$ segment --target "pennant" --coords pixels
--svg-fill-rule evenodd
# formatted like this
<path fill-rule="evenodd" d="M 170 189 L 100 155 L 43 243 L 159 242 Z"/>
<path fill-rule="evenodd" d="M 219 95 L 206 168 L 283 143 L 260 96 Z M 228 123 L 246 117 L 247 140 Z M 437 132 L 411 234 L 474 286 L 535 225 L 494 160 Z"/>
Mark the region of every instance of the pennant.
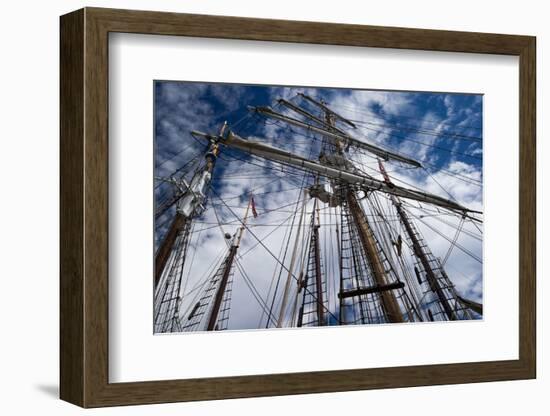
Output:
<path fill-rule="evenodd" d="M 251 199 L 251 205 L 252 213 L 254 218 L 257 218 L 258 214 L 256 210 L 254 198 L 252 196 Z"/>

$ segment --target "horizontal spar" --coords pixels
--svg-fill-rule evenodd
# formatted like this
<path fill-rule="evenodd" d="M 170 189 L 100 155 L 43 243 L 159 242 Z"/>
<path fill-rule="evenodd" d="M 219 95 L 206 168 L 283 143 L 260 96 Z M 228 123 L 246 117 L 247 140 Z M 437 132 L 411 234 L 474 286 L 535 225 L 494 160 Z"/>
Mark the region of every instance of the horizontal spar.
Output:
<path fill-rule="evenodd" d="M 341 299 L 375 293 L 379 293 L 392 290 L 401 289 L 405 287 L 404 283 L 399 281 L 400 282 L 396 282 L 384 285 L 365 287 L 364 288 L 360 287 L 356 289 L 340 292 L 337 297 Z"/>
<path fill-rule="evenodd" d="M 422 167 L 421 163 L 415 160 L 385 149 L 356 139 L 338 130 L 333 131 L 329 131 L 323 128 L 311 125 L 300 120 L 278 113 L 267 107 L 249 107 L 250 110 L 268 117 L 283 121 L 292 125 L 303 128 L 330 138 L 342 141 L 346 146 L 349 145 L 369 151 L 369 152 L 386 160 L 393 160 L 408 164 L 417 167 Z"/>
<path fill-rule="evenodd" d="M 204 138 L 208 140 L 218 140 L 226 146 L 244 151 L 254 155 L 259 156 L 265 159 L 283 163 L 313 172 L 317 173 L 328 178 L 339 180 L 365 188 L 367 190 L 376 190 L 387 194 L 414 200 L 433 204 L 448 209 L 458 211 L 463 213 L 470 212 L 476 212 L 460 205 L 450 200 L 435 195 L 398 186 L 381 181 L 368 176 L 361 175 L 344 170 L 332 168 L 294 154 L 285 150 L 281 149 L 256 141 L 246 140 L 230 131 L 225 138 L 194 131 L 192 135 Z"/>

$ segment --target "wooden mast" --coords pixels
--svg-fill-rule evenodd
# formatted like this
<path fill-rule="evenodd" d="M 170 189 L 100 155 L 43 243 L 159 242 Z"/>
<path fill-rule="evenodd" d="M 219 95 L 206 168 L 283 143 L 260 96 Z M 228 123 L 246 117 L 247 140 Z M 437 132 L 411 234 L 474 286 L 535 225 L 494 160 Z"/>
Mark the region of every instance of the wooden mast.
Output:
<path fill-rule="evenodd" d="M 403 208 L 400 200 L 396 197 L 390 196 L 391 200 L 406 231 L 412 243 L 414 253 L 421 263 L 426 273 L 427 280 L 430 287 L 437 295 L 445 313 L 449 320 L 457 320 L 456 315 L 447 298 L 440 284 L 439 280 L 435 274 L 430 264 L 429 260 L 417 235 L 414 231 L 408 217 Z M 391 180 L 388 175 L 380 159 L 378 161 L 380 171 L 386 183 L 392 184 Z"/>
<path fill-rule="evenodd" d="M 394 323 L 403 322 L 402 314 L 396 298 L 392 290 L 394 288 L 389 284 L 383 264 L 378 252 L 375 237 L 371 227 L 367 219 L 364 215 L 353 191 L 349 190 L 347 193 L 346 198 L 351 215 L 356 225 L 360 240 L 369 263 L 374 279 L 379 289 L 381 302 L 389 322 Z M 389 288 L 389 290 L 380 290 L 383 288 Z"/>
<path fill-rule="evenodd" d="M 389 322 L 394 323 L 403 322 L 402 314 L 397 300 L 393 291 L 395 288 L 390 284 L 377 248 L 377 245 L 374 233 L 357 199 L 355 192 L 348 185 L 345 195 L 346 201 L 354 222 L 365 254 L 368 260 L 377 288 L 375 288 L 380 295 L 380 300 L 384 311 Z M 342 118 L 334 113 L 325 109 L 325 120 L 330 129 L 334 127 L 334 117 Z M 345 159 L 345 155 L 343 151 L 343 142 L 336 138 L 333 142 L 339 156 Z M 322 103 L 319 104 L 326 108 Z M 346 294 L 342 293 L 343 297 Z"/>
<path fill-rule="evenodd" d="M 155 287 L 158 285 L 164 269 L 172 251 L 173 246 L 178 235 L 185 227 L 187 220 L 185 216 L 179 212 L 177 210 L 170 227 L 165 236 L 156 254 L 155 261 L 155 266 L 154 283 Z"/>
<path fill-rule="evenodd" d="M 315 200 L 315 205 L 313 214 L 314 218 L 313 228 L 314 238 L 314 251 L 315 263 L 316 303 L 318 322 L 318 326 L 325 326 L 326 324 L 324 312 L 322 278 L 321 261 L 321 257 L 319 243 L 319 234 L 320 222 L 318 217 L 319 213 L 317 205 L 317 200 Z M 317 223 L 315 223 L 315 217 L 317 214 Z M 317 209 L 317 212 L 314 211 Z"/>
<path fill-rule="evenodd" d="M 156 253 L 155 260 L 154 287 L 157 286 L 168 261 L 177 237 L 185 228 L 187 224 L 196 213 L 196 208 L 201 206 L 205 197 L 202 193 L 203 189 L 191 189 L 196 177 L 178 199 L 178 201 L 189 198 L 186 208 L 182 210 L 176 207 L 176 213 L 170 227 Z M 217 142 L 211 141 L 209 148 L 205 156 L 205 165 L 203 170 L 194 176 L 201 175 L 204 177 L 210 177 L 214 168 L 219 151 L 219 146 Z M 227 125 L 225 122 L 220 129 L 220 136 L 224 134 Z M 202 187 L 208 185 L 205 180 Z"/>
<path fill-rule="evenodd" d="M 306 271 L 303 283 L 299 279 L 299 286 L 303 291 L 302 302 L 297 323 L 297 327 L 303 327 L 303 323 L 304 317 L 314 312 L 317 317 L 317 326 L 326 326 L 326 321 L 323 288 L 323 278 L 321 262 L 321 256 L 319 240 L 319 231 L 320 225 L 318 203 L 317 199 L 314 199 L 314 204 L 311 215 L 311 222 L 310 227 L 311 231 L 310 236 L 308 250 Z M 314 321 L 308 319 L 307 325 L 312 325 Z M 310 285 L 310 279 L 313 279 L 311 285 L 311 290 L 309 289 Z M 313 304 L 315 309 L 309 307 Z"/>
<path fill-rule="evenodd" d="M 246 224 L 252 200 L 252 195 L 249 200 L 241 226 L 237 232 L 225 260 L 225 264 L 220 283 L 216 292 L 213 305 L 210 314 L 207 329 L 209 331 L 215 330 L 218 319 L 219 312 L 223 299 L 235 257 L 241 241 Z"/>

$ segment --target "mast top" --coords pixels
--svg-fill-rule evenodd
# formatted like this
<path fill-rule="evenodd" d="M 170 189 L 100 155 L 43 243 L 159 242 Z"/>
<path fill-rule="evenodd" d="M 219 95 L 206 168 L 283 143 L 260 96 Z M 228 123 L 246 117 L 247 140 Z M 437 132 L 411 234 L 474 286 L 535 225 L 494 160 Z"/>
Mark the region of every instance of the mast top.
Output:
<path fill-rule="evenodd" d="M 354 128 L 357 128 L 355 124 L 351 121 L 335 112 L 328 107 L 323 103 L 316 100 L 302 93 L 298 93 L 298 95 L 317 106 L 323 110 L 329 113 L 336 118 Z"/>

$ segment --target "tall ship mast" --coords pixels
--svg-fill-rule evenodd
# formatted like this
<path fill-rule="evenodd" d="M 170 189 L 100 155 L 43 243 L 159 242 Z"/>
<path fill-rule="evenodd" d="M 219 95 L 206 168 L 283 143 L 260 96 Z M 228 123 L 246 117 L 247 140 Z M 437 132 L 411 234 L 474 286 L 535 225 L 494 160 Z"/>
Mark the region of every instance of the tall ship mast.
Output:
<path fill-rule="evenodd" d="M 345 116 L 328 102 L 301 92 L 288 99 L 279 98 L 273 106 L 248 106 L 247 124 L 264 122 L 271 134 L 261 137 L 247 134 L 242 122 L 231 125 L 225 122 L 215 131 L 189 131 L 190 136 L 202 150 L 168 177 L 156 176 L 157 186 L 166 190 L 155 206 L 156 232 L 157 236 L 154 277 L 154 333 L 162 333 L 262 328 L 315 327 L 343 325 L 469 320 L 482 318 L 482 304 L 459 292 L 452 275 L 461 272 L 445 267 L 453 251 L 459 251 L 481 263 L 479 256 L 460 243 L 460 235 L 482 242 L 482 212 L 459 203 L 442 185 L 438 193 L 408 183 L 400 172 L 428 171 L 421 161 L 367 138 L 358 121 Z M 427 231 L 449 246 L 443 259 L 434 253 L 431 242 L 423 234 Z M 221 190 L 245 183 L 243 193 L 228 199 Z M 218 253 L 206 248 L 205 241 L 217 241 Z M 438 221 L 455 233 L 451 235 L 439 231 Z M 458 179 L 466 182 L 476 180 L 457 173 Z"/>

